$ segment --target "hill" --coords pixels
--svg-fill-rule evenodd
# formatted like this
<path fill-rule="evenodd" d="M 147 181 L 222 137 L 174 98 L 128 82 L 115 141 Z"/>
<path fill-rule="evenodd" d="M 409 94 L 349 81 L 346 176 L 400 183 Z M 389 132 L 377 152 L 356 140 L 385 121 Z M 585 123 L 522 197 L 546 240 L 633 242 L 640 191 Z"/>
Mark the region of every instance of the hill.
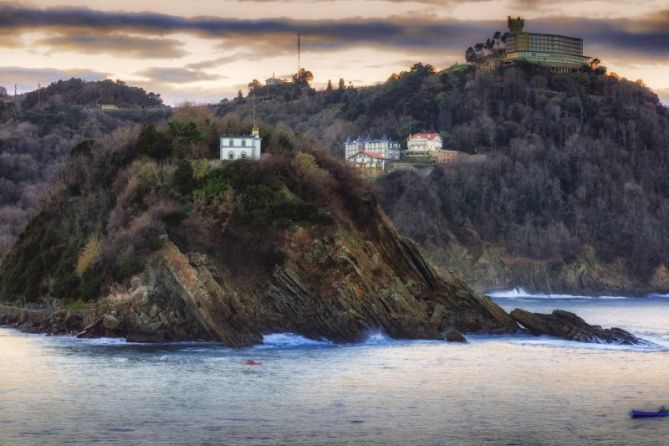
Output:
<path fill-rule="evenodd" d="M 60 81 L 40 90 L 28 93 L 20 97 L 16 102 L 10 97 L 0 98 L 0 257 L 7 251 L 30 217 L 36 213 L 42 200 L 57 186 L 59 171 L 73 146 L 82 141 L 92 139 L 111 134 L 119 137 L 140 122 L 158 122 L 170 114 L 169 110 L 157 108 L 142 109 L 147 106 L 158 106 L 162 103 L 158 95 L 114 81 L 86 82 L 79 79 L 72 79 L 67 81 Z M 111 111 L 99 110 L 95 105 L 103 103 L 113 104 L 122 108 Z"/>
<path fill-rule="evenodd" d="M 314 148 L 309 140 L 273 135 L 271 128 L 265 128 L 269 154 L 259 161 L 211 161 L 207 159 L 212 129 L 224 124 L 194 108 L 185 120 L 178 115 L 165 126 L 144 125 L 139 133 L 125 138 L 105 138 L 76 145 L 63 171 L 63 185 L 52 195 L 41 212 L 29 223 L 0 265 L 0 302 L 82 310 L 86 336 L 124 336 L 131 340 L 160 341 L 187 339 L 214 339 L 236 348 L 261 342 L 263 333 L 294 332 L 315 339 L 358 340 L 370 330 L 381 329 L 393 337 L 431 339 L 458 336 L 457 332 L 507 333 L 518 329 L 514 321 L 488 298 L 478 295 L 458 279 L 437 276 L 412 243 L 397 234 L 378 206 L 372 188 L 347 166 Z M 56 333 L 74 323 L 69 319 L 49 326 Z"/>
<path fill-rule="evenodd" d="M 344 139 L 359 134 L 386 135 L 401 140 L 412 132 L 427 130 L 440 131 L 447 148 L 488 155 L 484 163 L 439 166 L 426 179 L 410 172 L 394 173 L 377 181 L 382 205 L 400 232 L 414 239 L 442 271 L 454 269 L 482 289 L 519 286 L 542 292 L 617 293 L 640 294 L 652 291 L 669 291 L 669 271 L 665 262 L 669 246 L 669 182 L 666 172 L 669 165 L 669 112 L 641 81 L 631 82 L 598 70 L 559 75 L 537 65 L 519 64 L 480 74 L 472 66 L 458 66 L 437 73 L 428 65 L 417 64 L 408 71 L 393 75 L 381 86 L 356 89 L 347 87 L 319 92 L 308 90 L 299 96 L 263 91 L 257 96 L 222 105 L 219 114 L 246 118 L 255 102 L 258 116 L 282 128 L 320 139 L 334 154 L 342 155 Z"/>

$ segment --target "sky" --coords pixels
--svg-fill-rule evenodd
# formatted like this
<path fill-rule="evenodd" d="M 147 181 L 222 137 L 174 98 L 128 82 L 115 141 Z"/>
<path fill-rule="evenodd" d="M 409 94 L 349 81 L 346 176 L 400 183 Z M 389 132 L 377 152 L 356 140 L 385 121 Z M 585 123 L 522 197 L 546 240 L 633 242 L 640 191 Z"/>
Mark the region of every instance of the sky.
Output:
<path fill-rule="evenodd" d="M 89 80 L 119 79 L 163 95 L 166 103 L 174 105 L 185 101 L 214 102 L 233 96 L 253 79 L 263 81 L 273 75 L 289 75 L 297 70 L 296 33 L 301 33 L 301 66 L 312 71 L 316 88 L 342 78 L 356 86 L 376 84 L 417 62 L 428 63 L 439 69 L 463 62 L 466 48 L 491 36 L 496 31 L 506 31 L 506 16 L 523 16 L 526 31 L 555 33 L 583 37 L 585 55 L 598 57 L 607 68 L 631 80 L 641 79 L 669 104 L 669 0 L 574 0 L 558 1 L 530 0 L 418 0 L 414 1 L 382 0 L 101 0 L 93 1 L 63 0 L 0 1 L 0 84 L 12 93 L 16 84 L 20 93 L 62 78 L 79 77 Z"/>

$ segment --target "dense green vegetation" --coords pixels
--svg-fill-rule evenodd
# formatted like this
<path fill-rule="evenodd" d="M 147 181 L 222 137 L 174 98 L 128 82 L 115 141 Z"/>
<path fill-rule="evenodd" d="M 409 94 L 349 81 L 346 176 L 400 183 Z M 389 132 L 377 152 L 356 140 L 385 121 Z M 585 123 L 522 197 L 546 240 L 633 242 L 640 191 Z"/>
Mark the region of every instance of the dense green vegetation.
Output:
<path fill-rule="evenodd" d="M 632 82 L 587 69 L 568 75 L 557 75 L 540 66 L 521 64 L 478 76 L 473 67 L 459 66 L 437 73 L 429 66 L 418 64 L 377 87 L 332 89 L 287 100 L 282 95 L 255 97 L 257 113 L 265 120 L 310 136 L 323 142 L 333 153 L 341 154 L 345 138 L 359 134 L 387 135 L 401 140 L 413 131 L 439 130 L 447 148 L 488 155 L 485 162 L 438 167 L 427 179 L 409 172 L 391 174 L 378 182 L 382 204 L 400 231 L 418 241 L 444 269 L 458 268 L 469 280 L 488 286 L 519 286 L 568 291 L 642 291 L 669 288 L 665 266 L 669 242 L 669 112 L 641 82 Z M 219 113 L 246 116 L 253 101 L 246 99 L 246 103 L 225 104 Z"/>
<path fill-rule="evenodd" d="M 438 73 L 431 66 L 418 64 L 376 87 L 354 88 L 343 81 L 320 92 L 310 88 L 307 71 L 293 83 L 269 87 L 252 82 L 249 96 L 221 102 L 215 115 L 207 108 L 187 107 L 176 109 L 170 123 L 155 119 L 153 125 L 100 138 L 101 134 L 135 120 L 73 106 L 44 106 L 24 110 L 5 102 L 0 112 L 7 120 L 0 138 L 3 147 L 12 147 L 0 156 L 0 210 L 5 248 L 43 195 L 58 166 L 43 147 L 53 148 L 58 160 L 72 151 L 72 157 L 62 175 L 63 194 L 83 206 L 62 231 L 75 231 L 56 248 L 71 257 L 58 261 L 74 272 L 83 252 L 96 254 L 97 240 L 104 240 L 102 253 L 119 233 L 132 232 L 128 237 L 139 237 L 131 252 L 116 252 L 109 262 L 119 280 L 138 270 L 146 253 L 156 248 L 163 234 L 180 240 L 181 229 L 193 223 L 194 215 L 206 222 L 227 220 L 234 208 L 234 224 L 225 226 L 224 242 L 243 253 L 244 246 L 261 246 L 247 237 L 259 231 L 234 230 L 246 225 L 268 228 L 276 236 L 296 225 L 326 220 L 331 211 L 364 226 L 366 205 L 376 199 L 347 168 L 322 155 L 311 159 L 313 147 L 321 147 L 340 157 L 346 137 L 359 134 L 386 135 L 401 140 L 415 131 L 440 131 L 446 148 L 487 155 L 476 162 L 439 166 L 427 178 L 408 171 L 382 177 L 377 183 L 381 203 L 400 231 L 418 241 L 440 268 L 459 270 L 469 281 L 484 287 L 523 286 L 541 290 L 591 292 L 644 292 L 651 289 L 669 291 L 669 272 L 666 259 L 669 241 L 669 112 L 644 85 L 590 70 L 559 76 L 541 67 L 522 64 L 483 74 L 463 64 Z M 261 163 L 227 166 L 212 171 L 208 162 L 194 160 L 218 157 L 218 139 L 221 134 L 246 134 L 251 130 L 254 107 L 265 147 L 276 156 Z M 86 273 L 63 280 L 70 285 L 21 281 L 16 286 L 46 287 L 53 292 L 61 287 L 86 297 Z M 20 240 L 40 253 L 39 245 L 52 246 L 47 232 L 28 228 Z M 16 269 L 31 278 L 40 267 L 25 257 Z M 92 198 L 97 187 L 115 193 Z M 274 247 L 268 242 L 264 255 L 274 259 Z M 34 184 L 42 184 L 42 192 L 31 199 Z M 160 212 L 151 209 L 160 202 Z"/>
<path fill-rule="evenodd" d="M 36 108 L 47 108 L 52 106 L 73 105 L 88 107 L 96 107 L 103 104 L 121 107 L 154 107 L 163 105 L 160 94 L 148 93 L 141 88 L 129 86 L 121 81 L 104 80 L 97 82 L 89 82 L 74 78 L 69 80 L 60 80 L 45 87 L 26 94 L 22 101 L 21 105 L 24 110 L 30 110 Z"/>
<path fill-rule="evenodd" d="M 141 123 L 162 121 L 170 114 L 169 110 L 140 108 L 161 104 L 159 96 L 119 82 L 106 81 L 98 82 L 87 82 L 77 79 L 61 81 L 21 97 L 16 104 L 11 98 L 0 98 L 0 257 L 7 251 L 30 217 L 38 210 L 42 200 L 58 186 L 58 171 L 74 146 L 83 141 L 95 139 L 105 135 L 110 138 L 125 138 L 125 134 Z M 97 103 L 110 103 L 124 108 L 107 112 L 95 108 Z"/>
<path fill-rule="evenodd" d="M 338 227 L 374 230 L 369 211 L 377 208 L 372 188 L 349 168 L 323 152 L 311 150 L 311 143 L 295 136 L 274 137 L 270 128 L 264 130 L 269 143 L 265 151 L 272 154 L 259 161 L 210 161 L 208 133 L 223 126 L 240 133 L 227 119 L 217 119 L 205 109 L 185 107 L 177 110 L 167 126 L 144 125 L 140 131 L 126 136 L 83 141 L 74 148 L 63 169 L 62 184 L 18 238 L 15 246 L 4 258 L 0 267 L 0 301 L 40 302 L 49 299 L 59 299 L 65 302 L 84 302 L 99 297 L 114 283 L 122 283 L 146 267 L 147 259 L 169 239 L 191 251 L 205 252 L 225 263 L 234 271 L 237 263 L 265 270 L 284 260 L 286 254 L 282 249 L 284 235 L 309 227 L 322 228 L 332 226 L 336 219 Z M 243 277 L 251 275 L 252 271 L 244 270 Z M 236 261 L 243 255 L 244 262 Z"/>

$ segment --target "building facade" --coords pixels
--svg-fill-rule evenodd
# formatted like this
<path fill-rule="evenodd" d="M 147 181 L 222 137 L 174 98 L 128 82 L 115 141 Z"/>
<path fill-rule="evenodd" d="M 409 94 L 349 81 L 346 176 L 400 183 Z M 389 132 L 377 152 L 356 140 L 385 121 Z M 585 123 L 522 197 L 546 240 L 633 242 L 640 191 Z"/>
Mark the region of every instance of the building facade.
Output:
<path fill-rule="evenodd" d="M 582 66 L 589 63 L 590 58 L 583 55 L 583 42 L 581 38 L 550 34 L 523 32 L 524 24 L 524 19 L 508 17 L 508 25 L 509 31 L 506 36 L 504 62 L 512 63 L 517 60 L 522 60 L 543 65 L 558 73 L 566 73 L 576 71 Z"/>
<path fill-rule="evenodd" d="M 353 165 L 363 176 L 371 177 L 381 175 L 385 172 L 387 166 L 386 164 L 389 160 L 375 153 L 365 152 L 358 152 L 347 158 L 347 161 Z"/>
<path fill-rule="evenodd" d="M 249 159 L 259 159 L 261 155 L 261 140 L 258 127 L 254 126 L 250 136 L 231 136 L 225 135 L 220 138 L 220 160 L 226 160 Z"/>
<path fill-rule="evenodd" d="M 365 137 L 360 136 L 356 139 L 348 138 L 344 145 L 345 153 L 345 158 L 348 159 L 357 153 L 362 152 L 372 153 L 387 159 L 398 160 L 400 157 L 400 143 L 387 138 L 385 135 L 379 139 L 373 139 L 368 135 Z"/>
<path fill-rule="evenodd" d="M 441 136 L 437 133 L 419 133 L 415 134 L 411 134 L 407 139 L 407 149 L 408 155 L 423 154 L 442 150 L 443 144 Z"/>
<path fill-rule="evenodd" d="M 273 72 L 272 77 L 268 78 L 264 81 L 266 86 L 270 86 L 283 85 L 290 82 L 291 80 L 289 76 L 281 76 L 277 77 Z"/>

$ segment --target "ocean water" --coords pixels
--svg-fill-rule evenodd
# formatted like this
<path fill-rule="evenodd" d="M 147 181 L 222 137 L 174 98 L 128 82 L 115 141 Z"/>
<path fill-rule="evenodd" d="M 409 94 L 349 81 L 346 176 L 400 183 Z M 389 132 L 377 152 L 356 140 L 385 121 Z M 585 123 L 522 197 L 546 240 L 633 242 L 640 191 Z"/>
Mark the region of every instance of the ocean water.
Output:
<path fill-rule="evenodd" d="M 313 341 L 289 334 L 269 335 L 262 346 L 237 351 L 209 343 L 183 343 L 167 345 L 136 345 L 112 339 L 83 340 L 22 334 L 10 329 L 0 329 L 0 445 L 294 445 L 591 445 L 669 445 L 669 419 L 634 420 L 629 417 L 630 408 L 654 409 L 669 402 L 669 296 L 641 298 L 593 298 L 585 296 L 532 296 L 520 291 L 496 294 L 495 300 L 507 310 L 517 307 L 545 312 L 558 308 L 574 311 L 592 323 L 619 326 L 657 343 L 657 347 L 629 347 L 583 344 L 541 337 L 517 336 L 468 336 L 469 345 L 427 341 L 396 341 L 374 332 L 364 344 L 335 345 L 325 341 Z"/>

